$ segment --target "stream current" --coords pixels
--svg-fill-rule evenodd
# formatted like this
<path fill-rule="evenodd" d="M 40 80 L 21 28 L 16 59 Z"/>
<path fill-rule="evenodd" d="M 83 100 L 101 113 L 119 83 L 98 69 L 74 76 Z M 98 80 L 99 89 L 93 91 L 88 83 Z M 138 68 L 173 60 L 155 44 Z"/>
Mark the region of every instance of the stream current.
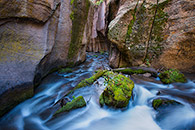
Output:
<path fill-rule="evenodd" d="M 104 78 L 99 78 L 93 85 L 78 89 L 73 94 L 69 95 L 69 98 L 80 96 L 83 96 L 87 103 L 86 107 L 73 110 L 67 113 L 63 113 L 54 118 L 53 115 L 59 107 L 58 101 L 69 91 L 77 85 L 80 81 L 93 75 L 94 71 L 100 69 L 110 69 L 108 62 L 108 54 L 103 55 L 95 53 L 87 53 L 87 60 L 82 64 L 73 68 L 73 72 L 60 74 L 56 72 L 47 76 L 36 90 L 35 94 L 32 98 L 25 101 L 17 106 L 5 116 L 0 119 L 0 130 L 195 130 L 195 84 L 193 78 L 186 83 L 176 83 L 168 85 L 163 85 L 158 78 L 146 78 L 134 75 L 128 76 L 134 81 L 135 85 L 133 92 L 133 95 L 127 108 L 123 109 L 112 109 L 105 106 L 101 108 L 98 102 L 99 97 L 105 87 Z M 164 97 L 169 99 L 173 99 L 184 105 L 172 106 L 159 112 L 152 108 L 152 100 L 158 97 Z"/>

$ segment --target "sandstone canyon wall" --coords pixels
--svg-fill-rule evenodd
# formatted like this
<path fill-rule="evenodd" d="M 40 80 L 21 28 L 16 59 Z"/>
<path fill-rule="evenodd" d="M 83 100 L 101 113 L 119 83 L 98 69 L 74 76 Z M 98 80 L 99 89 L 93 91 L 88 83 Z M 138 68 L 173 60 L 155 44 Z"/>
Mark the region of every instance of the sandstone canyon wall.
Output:
<path fill-rule="evenodd" d="M 109 51 L 109 62 L 111 67 L 115 68 L 127 66 L 138 66 L 148 62 L 154 67 L 159 68 L 175 68 L 185 72 L 195 72 L 195 4 L 194 0 L 105 0 L 98 4 L 96 0 L 8 0 L 0 0 L 0 90 L 0 116 L 7 112 L 20 102 L 32 96 L 34 90 L 34 86 L 40 83 L 41 79 L 53 70 L 62 67 L 75 65 L 85 61 L 86 50 L 96 52 L 105 51 Z"/>
<path fill-rule="evenodd" d="M 32 96 L 33 94 L 34 85 L 38 84 L 44 76 L 46 76 L 51 70 L 62 67 L 79 63 L 85 61 L 85 56 L 87 40 L 85 31 L 90 6 L 90 2 L 87 0 L 24 0 L 1 0 L 0 3 L 0 73 L 0 116 L 7 112 L 20 102 Z"/>
<path fill-rule="evenodd" d="M 111 46 L 110 57 L 110 65 L 113 67 L 134 66 L 138 66 L 144 63 L 149 62 L 153 66 L 157 68 L 175 68 L 181 70 L 179 71 L 194 73 L 195 71 L 195 6 L 195 1 L 191 0 L 119 0 L 119 8 L 117 12 L 116 17 L 109 23 L 108 39 L 112 42 Z"/>

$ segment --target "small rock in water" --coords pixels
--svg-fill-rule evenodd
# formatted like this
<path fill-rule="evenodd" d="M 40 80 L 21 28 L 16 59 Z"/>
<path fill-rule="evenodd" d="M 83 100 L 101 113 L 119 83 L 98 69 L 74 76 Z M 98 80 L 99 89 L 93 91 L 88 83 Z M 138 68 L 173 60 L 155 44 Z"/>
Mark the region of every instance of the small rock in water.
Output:
<path fill-rule="evenodd" d="M 177 102 L 177 101 L 165 98 L 157 98 L 158 99 L 154 99 L 152 102 L 152 107 L 156 110 L 157 110 L 168 107 L 168 106 L 181 105 L 181 103 Z"/>
<path fill-rule="evenodd" d="M 153 76 L 149 73 L 146 73 L 142 75 L 145 77 L 149 77 Z"/>
<path fill-rule="evenodd" d="M 170 69 L 168 70 L 163 72 L 159 74 L 159 77 L 162 83 L 163 82 L 165 84 L 169 84 L 178 82 L 185 83 L 187 82 L 187 80 L 184 75 L 183 73 L 182 75 L 182 73 L 175 69 Z"/>
<path fill-rule="evenodd" d="M 62 99 L 61 100 L 61 104 L 60 102 L 61 107 L 62 107 L 68 103 L 69 102 L 70 102 L 72 101 L 68 98 L 64 98 Z"/>
<path fill-rule="evenodd" d="M 63 107 L 56 111 L 56 114 L 55 112 L 54 116 L 60 113 L 71 111 L 71 110 L 84 107 L 85 105 L 86 107 L 86 103 L 83 97 L 81 96 L 74 98 L 71 102 L 67 102 L 66 105 L 63 106 Z"/>

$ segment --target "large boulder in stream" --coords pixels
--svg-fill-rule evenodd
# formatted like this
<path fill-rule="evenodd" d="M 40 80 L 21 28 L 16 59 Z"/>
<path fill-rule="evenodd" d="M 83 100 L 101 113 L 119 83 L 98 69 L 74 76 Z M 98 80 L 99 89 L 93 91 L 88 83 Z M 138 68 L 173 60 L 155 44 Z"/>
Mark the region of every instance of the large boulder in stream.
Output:
<path fill-rule="evenodd" d="M 123 75 L 117 73 L 111 72 L 113 71 L 109 71 L 104 74 L 105 81 L 106 79 L 106 84 L 107 84 L 105 89 L 101 95 L 100 94 L 99 102 L 102 107 L 105 103 L 105 105 L 116 108 L 121 108 L 126 107 L 129 103 L 129 101 L 132 95 L 132 90 L 133 92 L 134 85 L 133 81 Z"/>
<path fill-rule="evenodd" d="M 34 87 L 40 83 L 41 79 L 53 70 L 70 65 L 71 66 L 82 62 L 85 60 L 86 52 L 86 47 L 88 39 L 87 37 L 90 32 L 86 32 L 88 27 L 87 24 L 90 5 L 90 0 L 76 0 L 72 1 L 68 0 L 1 0 L 0 3 L 0 73 L 0 117 L 22 101 L 33 96 Z"/>
<path fill-rule="evenodd" d="M 118 2 L 119 8 L 115 17 L 109 24 L 108 38 L 112 43 L 110 54 L 110 63 L 111 67 L 138 66 L 149 61 L 153 67 L 160 68 L 174 68 L 179 70 L 183 72 L 187 72 L 194 73 L 195 71 L 195 33 L 195 13 L 194 0 L 118 0 L 121 2 Z"/>

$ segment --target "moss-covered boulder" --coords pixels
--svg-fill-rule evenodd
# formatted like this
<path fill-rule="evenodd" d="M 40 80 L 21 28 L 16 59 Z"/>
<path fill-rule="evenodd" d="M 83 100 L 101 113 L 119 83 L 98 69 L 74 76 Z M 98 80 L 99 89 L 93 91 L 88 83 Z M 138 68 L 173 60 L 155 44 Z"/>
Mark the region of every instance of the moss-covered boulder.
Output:
<path fill-rule="evenodd" d="M 165 84 L 171 84 L 169 83 L 179 82 L 183 83 L 187 82 L 187 80 L 184 75 L 185 74 L 183 74 L 177 70 L 173 69 L 171 69 L 166 71 L 165 71 L 159 74 L 159 77 L 161 81 Z"/>
<path fill-rule="evenodd" d="M 87 105 L 86 104 L 86 103 L 83 97 L 81 96 L 78 97 L 74 99 L 70 102 L 66 103 L 66 105 L 65 105 L 57 111 L 54 115 L 64 112 L 66 112 L 70 111 L 74 109 L 81 108 Z"/>
<path fill-rule="evenodd" d="M 181 103 L 177 102 L 177 101 L 164 98 L 156 98 L 158 99 L 154 99 L 152 103 L 152 107 L 156 110 L 159 110 L 161 108 L 165 108 L 169 106 L 176 105 L 181 105 Z"/>
<path fill-rule="evenodd" d="M 107 85 L 104 91 L 101 95 L 99 99 L 99 102 L 102 107 L 105 103 L 105 105 L 116 108 L 121 108 L 126 107 L 129 103 L 129 101 L 132 95 L 132 91 L 134 87 L 134 85 L 133 81 L 123 75 L 109 71 L 105 73 L 104 76 Z"/>

